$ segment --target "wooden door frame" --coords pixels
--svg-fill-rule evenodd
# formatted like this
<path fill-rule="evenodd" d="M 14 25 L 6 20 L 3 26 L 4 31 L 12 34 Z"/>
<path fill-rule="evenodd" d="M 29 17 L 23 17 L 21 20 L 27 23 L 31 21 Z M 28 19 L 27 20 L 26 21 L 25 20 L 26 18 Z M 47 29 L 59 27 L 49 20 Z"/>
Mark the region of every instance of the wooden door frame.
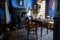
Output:
<path fill-rule="evenodd" d="M 49 5 L 48 7 L 49 3 L 49 0 L 46 0 L 45 3 L 46 7 L 45 5 L 45 16 L 46 20 L 49 13 Z"/>

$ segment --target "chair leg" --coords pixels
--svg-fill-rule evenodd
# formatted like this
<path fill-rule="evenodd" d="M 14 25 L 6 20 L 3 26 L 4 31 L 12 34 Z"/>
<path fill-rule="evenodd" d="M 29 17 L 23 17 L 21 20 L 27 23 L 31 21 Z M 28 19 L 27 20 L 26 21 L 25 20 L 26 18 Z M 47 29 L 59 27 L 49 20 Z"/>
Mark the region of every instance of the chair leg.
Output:
<path fill-rule="evenodd" d="M 42 25 L 41 27 L 41 38 L 42 36 Z"/>
<path fill-rule="evenodd" d="M 33 29 L 33 34 L 34 32 L 34 27 Z"/>
<path fill-rule="evenodd" d="M 48 33 L 48 26 L 47 28 L 47 35 Z"/>
<path fill-rule="evenodd" d="M 37 31 L 37 26 L 36 29 L 36 38 L 38 38 Z"/>
<path fill-rule="evenodd" d="M 47 27 L 47 35 L 48 33 L 48 23 L 46 27 Z"/>
<path fill-rule="evenodd" d="M 27 34 L 27 39 L 29 39 L 29 28 Z"/>
<path fill-rule="evenodd" d="M 50 31 L 51 33 L 51 28 L 52 26 L 50 24 Z"/>

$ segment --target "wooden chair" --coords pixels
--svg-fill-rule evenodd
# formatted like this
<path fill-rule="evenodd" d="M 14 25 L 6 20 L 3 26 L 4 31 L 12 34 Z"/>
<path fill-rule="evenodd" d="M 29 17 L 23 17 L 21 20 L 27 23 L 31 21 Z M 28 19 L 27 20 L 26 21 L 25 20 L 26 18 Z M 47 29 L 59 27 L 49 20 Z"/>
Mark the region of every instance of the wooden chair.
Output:
<path fill-rule="evenodd" d="M 30 30 L 31 31 L 33 31 L 34 34 L 35 31 L 36 35 L 37 38 L 37 27 L 35 22 L 29 21 L 29 22 L 28 26 L 29 24 L 28 28 L 27 37 L 29 37 Z M 33 30 L 31 30 L 31 29 L 32 29 Z"/>
<path fill-rule="evenodd" d="M 48 27 L 50 30 L 50 32 L 52 28 L 53 31 L 54 26 L 54 22 L 50 21 L 49 23 L 49 27 Z"/>

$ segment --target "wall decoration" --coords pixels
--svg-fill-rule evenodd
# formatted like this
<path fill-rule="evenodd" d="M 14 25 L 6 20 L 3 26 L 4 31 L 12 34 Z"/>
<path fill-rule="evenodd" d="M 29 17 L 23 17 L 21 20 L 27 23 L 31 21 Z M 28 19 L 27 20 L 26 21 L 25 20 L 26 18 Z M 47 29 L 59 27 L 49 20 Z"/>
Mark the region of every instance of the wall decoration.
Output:
<path fill-rule="evenodd" d="M 36 10 L 38 9 L 38 4 L 33 4 L 33 9 Z"/>
<path fill-rule="evenodd" d="M 19 5 L 22 6 L 24 5 L 24 0 L 19 0 Z"/>

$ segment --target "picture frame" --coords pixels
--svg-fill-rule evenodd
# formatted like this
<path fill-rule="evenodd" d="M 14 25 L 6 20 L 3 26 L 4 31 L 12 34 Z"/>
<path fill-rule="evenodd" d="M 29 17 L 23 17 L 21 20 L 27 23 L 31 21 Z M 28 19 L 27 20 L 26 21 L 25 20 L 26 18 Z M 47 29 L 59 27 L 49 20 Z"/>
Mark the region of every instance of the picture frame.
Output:
<path fill-rule="evenodd" d="M 38 4 L 33 4 L 33 10 L 37 10 L 38 8 Z"/>

